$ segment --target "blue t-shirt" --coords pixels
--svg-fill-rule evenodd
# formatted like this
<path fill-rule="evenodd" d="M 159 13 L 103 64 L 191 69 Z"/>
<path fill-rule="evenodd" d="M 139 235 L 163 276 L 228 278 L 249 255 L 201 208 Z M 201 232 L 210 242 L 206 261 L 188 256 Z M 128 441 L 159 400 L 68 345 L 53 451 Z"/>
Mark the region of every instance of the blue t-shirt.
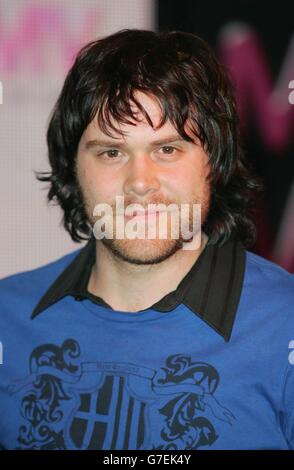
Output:
<path fill-rule="evenodd" d="M 87 299 L 78 302 L 72 295 L 67 295 L 32 319 L 32 311 L 49 286 L 78 254 L 78 250 L 52 263 L 34 270 L 10 276 L 0 281 L 0 339 L 2 347 L 2 363 L 0 367 L 0 446 L 7 449 L 214 449 L 294 449 L 294 276 L 272 263 L 246 250 L 246 264 L 240 299 L 230 338 L 227 342 L 209 323 L 193 313 L 183 302 L 168 312 L 159 312 L 151 308 L 135 313 L 116 311 Z"/>

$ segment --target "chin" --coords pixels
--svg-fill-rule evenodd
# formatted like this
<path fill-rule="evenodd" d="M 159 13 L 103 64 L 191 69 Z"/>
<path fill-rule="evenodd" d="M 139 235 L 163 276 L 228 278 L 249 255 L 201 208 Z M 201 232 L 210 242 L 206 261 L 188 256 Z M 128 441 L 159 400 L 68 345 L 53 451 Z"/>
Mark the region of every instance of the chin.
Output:
<path fill-rule="evenodd" d="M 108 249 L 111 254 L 120 259 L 129 263 L 138 265 L 157 264 L 167 259 L 174 254 L 180 249 L 182 248 L 182 243 L 180 240 L 172 239 L 167 240 L 165 239 L 150 240 L 146 239 L 123 240 L 107 239 L 101 239 L 102 243 Z"/>

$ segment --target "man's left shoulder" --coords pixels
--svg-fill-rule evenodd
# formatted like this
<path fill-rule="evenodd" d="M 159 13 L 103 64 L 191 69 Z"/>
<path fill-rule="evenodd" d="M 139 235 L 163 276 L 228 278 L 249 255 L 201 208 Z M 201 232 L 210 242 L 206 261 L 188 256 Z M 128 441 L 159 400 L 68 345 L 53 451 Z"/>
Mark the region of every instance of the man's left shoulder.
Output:
<path fill-rule="evenodd" d="M 292 297 L 294 302 L 294 275 L 276 263 L 260 256 L 250 251 L 246 251 L 246 266 L 244 283 L 245 285 L 257 288 L 264 292 L 264 291 L 268 291 L 270 298 L 274 295 L 284 295 Z"/>
<path fill-rule="evenodd" d="M 241 326 L 244 330 L 244 321 L 246 325 L 251 327 L 251 339 L 257 334 L 258 338 L 256 341 L 269 345 L 263 351 L 272 351 L 275 356 L 282 354 L 283 362 L 288 355 L 289 345 L 294 336 L 294 275 L 289 272 L 274 262 L 257 255 L 254 252 L 246 251 L 246 267 L 241 296 L 239 316 Z"/>

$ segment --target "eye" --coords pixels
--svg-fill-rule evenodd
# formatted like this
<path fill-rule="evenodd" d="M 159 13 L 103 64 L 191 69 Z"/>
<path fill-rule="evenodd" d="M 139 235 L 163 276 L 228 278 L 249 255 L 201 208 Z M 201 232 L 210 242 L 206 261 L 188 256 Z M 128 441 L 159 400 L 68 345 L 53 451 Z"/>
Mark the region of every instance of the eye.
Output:
<path fill-rule="evenodd" d="M 171 154 L 175 153 L 172 151 L 176 150 L 176 148 L 172 146 L 164 146 L 160 148 L 163 149 L 168 150 L 163 152 L 165 154 Z"/>
<path fill-rule="evenodd" d="M 106 151 L 98 155 L 104 156 L 109 159 L 113 159 L 118 156 L 118 153 L 119 151 L 115 149 L 111 149 Z"/>

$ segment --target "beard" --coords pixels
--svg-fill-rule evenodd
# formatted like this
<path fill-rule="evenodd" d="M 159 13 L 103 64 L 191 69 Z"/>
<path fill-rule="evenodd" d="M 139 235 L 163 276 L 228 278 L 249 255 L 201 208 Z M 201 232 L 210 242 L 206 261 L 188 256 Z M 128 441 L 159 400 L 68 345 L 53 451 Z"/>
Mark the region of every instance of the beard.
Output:
<path fill-rule="evenodd" d="M 164 228 L 166 237 L 162 238 L 160 234 L 160 227 L 157 217 L 152 222 L 147 219 L 141 229 L 140 233 L 145 230 L 144 238 L 117 238 L 116 227 L 115 221 L 112 225 L 114 230 L 111 234 L 104 230 L 105 236 L 99 240 L 111 255 L 117 259 L 135 265 L 152 265 L 159 264 L 175 254 L 186 245 L 192 242 L 198 237 L 200 246 L 201 238 L 201 227 L 205 222 L 208 216 L 210 203 L 209 196 L 201 197 L 197 194 L 193 194 L 190 202 L 184 202 L 189 209 L 184 218 L 179 210 L 180 217 L 178 221 L 178 226 L 179 230 L 177 230 L 171 213 L 167 213 L 166 223 Z M 183 202 L 177 203 L 165 200 L 161 197 L 144 204 L 138 201 L 125 200 L 125 207 L 134 203 L 140 203 L 146 210 L 149 204 L 164 204 L 168 206 L 173 203 L 180 207 Z M 94 205 L 89 203 L 84 193 L 83 195 L 84 205 L 88 219 L 93 229 L 97 219 L 93 216 L 90 208 Z M 200 204 L 201 208 L 201 220 L 195 229 L 193 215 L 193 204 Z M 156 224 L 155 237 L 149 239 L 148 234 L 149 224 Z M 116 209 L 115 204 L 111 204 L 112 212 L 116 221 Z"/>

